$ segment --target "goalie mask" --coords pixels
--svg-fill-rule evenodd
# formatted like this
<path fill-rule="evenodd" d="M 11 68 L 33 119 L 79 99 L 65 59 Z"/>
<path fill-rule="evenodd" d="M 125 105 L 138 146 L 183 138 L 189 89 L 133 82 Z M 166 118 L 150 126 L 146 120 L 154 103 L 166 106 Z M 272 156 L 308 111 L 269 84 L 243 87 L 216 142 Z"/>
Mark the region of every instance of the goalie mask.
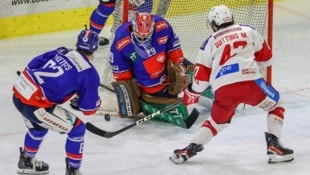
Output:
<path fill-rule="evenodd" d="M 137 39 L 142 42 L 150 38 L 153 32 L 154 28 L 154 19 L 152 14 L 148 13 L 135 13 L 135 14 L 132 20 L 132 26 L 133 34 L 135 37 Z"/>
<path fill-rule="evenodd" d="M 232 13 L 228 7 L 224 5 L 219 5 L 221 6 L 216 6 L 212 8 L 208 14 L 208 22 L 211 27 L 213 30 L 215 32 L 222 27 L 227 26 L 233 24 L 234 24 L 233 14 Z"/>

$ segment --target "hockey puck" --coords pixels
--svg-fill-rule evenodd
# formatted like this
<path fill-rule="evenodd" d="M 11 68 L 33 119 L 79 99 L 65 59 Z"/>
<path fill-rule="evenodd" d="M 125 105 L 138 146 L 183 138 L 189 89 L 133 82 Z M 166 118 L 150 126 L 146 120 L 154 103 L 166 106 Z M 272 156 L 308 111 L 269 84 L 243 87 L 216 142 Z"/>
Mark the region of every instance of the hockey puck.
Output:
<path fill-rule="evenodd" d="M 107 113 L 108 114 L 104 114 L 104 117 L 105 121 L 110 121 L 111 118 L 109 114 Z"/>

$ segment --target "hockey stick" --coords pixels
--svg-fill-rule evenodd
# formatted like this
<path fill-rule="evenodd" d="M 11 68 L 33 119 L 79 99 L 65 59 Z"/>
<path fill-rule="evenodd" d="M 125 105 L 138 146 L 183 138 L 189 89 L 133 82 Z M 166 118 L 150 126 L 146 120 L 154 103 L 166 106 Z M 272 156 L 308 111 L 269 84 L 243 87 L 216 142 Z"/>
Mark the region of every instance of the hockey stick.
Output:
<path fill-rule="evenodd" d="M 183 101 L 181 100 L 179 101 L 153 113 L 142 118 L 133 123 L 122 128 L 118 130 L 114 131 L 106 131 L 101 129 L 97 127 L 91 123 L 87 122 L 86 125 L 87 130 L 93 133 L 94 134 L 107 138 L 110 138 L 123 132 L 133 127 L 141 124 L 153 118 L 162 113 L 166 112 L 183 103 Z M 186 128 L 190 128 L 198 118 L 199 114 L 198 110 L 195 107 L 193 111 L 185 121 L 186 126 Z"/>

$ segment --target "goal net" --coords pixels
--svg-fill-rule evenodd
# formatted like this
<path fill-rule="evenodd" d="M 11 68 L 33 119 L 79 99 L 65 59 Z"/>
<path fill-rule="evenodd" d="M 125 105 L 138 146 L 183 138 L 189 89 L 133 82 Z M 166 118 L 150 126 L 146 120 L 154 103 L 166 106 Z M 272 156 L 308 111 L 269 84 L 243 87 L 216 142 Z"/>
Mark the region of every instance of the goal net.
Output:
<path fill-rule="evenodd" d="M 116 0 L 116 7 L 113 15 L 114 23 L 112 29 L 111 42 L 113 39 L 113 34 L 116 28 L 123 23 L 129 21 L 132 13 L 135 11 L 143 12 L 148 11 L 163 17 L 173 26 L 175 33 L 179 36 L 180 42 L 184 52 L 185 58 L 193 62 L 195 61 L 198 50 L 203 41 L 207 39 L 209 35 L 213 32 L 207 23 L 207 16 L 211 7 L 224 4 L 232 10 L 234 17 L 235 23 L 241 23 L 248 24 L 256 28 L 264 37 L 272 48 L 273 0 L 211 0 L 213 1 L 199 0 L 192 1 L 190 0 L 145 0 L 145 3 L 138 7 L 129 2 L 134 0 Z M 104 69 L 104 73 L 102 77 L 102 84 L 111 88 L 111 82 L 114 81 L 107 58 L 107 63 Z M 267 81 L 271 82 L 271 67 L 270 67 L 261 71 Z"/>

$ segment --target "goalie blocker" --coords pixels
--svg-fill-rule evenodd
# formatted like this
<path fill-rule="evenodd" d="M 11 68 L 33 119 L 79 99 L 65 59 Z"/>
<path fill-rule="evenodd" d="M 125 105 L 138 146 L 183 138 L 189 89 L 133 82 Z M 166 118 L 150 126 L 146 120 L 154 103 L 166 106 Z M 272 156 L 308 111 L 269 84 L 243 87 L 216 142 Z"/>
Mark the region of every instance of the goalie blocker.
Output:
<path fill-rule="evenodd" d="M 136 117 L 142 111 L 145 115 L 149 115 L 174 103 L 181 100 L 180 98 L 169 98 L 152 96 L 148 94 L 142 93 L 134 81 L 134 78 L 129 81 L 125 81 L 111 82 L 116 94 L 119 111 L 119 116 L 123 118 L 132 118 Z M 178 105 L 173 109 L 168 111 L 160 114 L 154 118 L 157 119 L 172 123 L 183 128 L 189 128 L 195 122 L 199 115 L 199 112 L 196 110 L 189 114 L 185 105 L 182 103 Z"/>

